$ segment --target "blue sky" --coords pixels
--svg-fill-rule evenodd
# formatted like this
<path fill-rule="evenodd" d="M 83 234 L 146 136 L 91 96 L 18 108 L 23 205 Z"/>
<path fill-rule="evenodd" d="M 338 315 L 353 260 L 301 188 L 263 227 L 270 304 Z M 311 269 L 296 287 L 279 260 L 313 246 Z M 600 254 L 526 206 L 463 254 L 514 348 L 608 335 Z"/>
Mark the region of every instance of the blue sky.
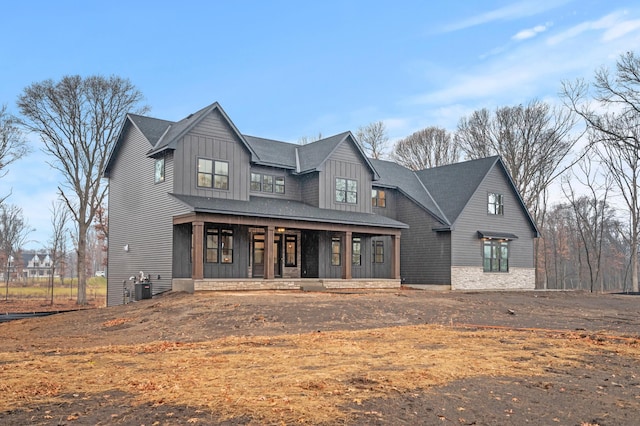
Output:
<path fill-rule="evenodd" d="M 16 113 L 16 99 L 26 86 L 50 78 L 58 81 L 63 75 L 116 75 L 130 79 L 144 94 L 152 116 L 175 121 L 217 100 L 242 133 L 293 142 L 304 136 L 329 135 L 383 120 L 393 141 L 432 124 L 454 130 L 459 119 L 477 109 L 520 104 L 536 98 L 557 104 L 561 80 L 592 77 L 596 67 L 613 65 L 621 53 L 631 50 L 640 51 L 640 4 L 636 1 L 559 0 L 434 2 L 418 1 L 247 1 L 76 1 L 39 2 L 27 1 L 4 4 L 0 24 L 0 38 L 3 42 L 0 71 L 0 102 Z M 51 233 L 49 210 L 59 179 L 38 150 L 36 139 L 32 137 L 34 153 L 9 167 L 9 174 L 0 180 L 0 194 L 13 193 L 7 202 L 21 206 L 31 226 L 36 228 L 28 247 L 43 248 Z"/>

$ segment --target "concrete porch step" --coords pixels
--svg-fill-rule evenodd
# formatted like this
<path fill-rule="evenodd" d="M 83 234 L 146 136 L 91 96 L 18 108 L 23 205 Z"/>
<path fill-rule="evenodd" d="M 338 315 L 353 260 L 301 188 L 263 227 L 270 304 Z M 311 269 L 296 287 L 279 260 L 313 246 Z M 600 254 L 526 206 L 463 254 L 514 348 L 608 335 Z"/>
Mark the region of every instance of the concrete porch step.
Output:
<path fill-rule="evenodd" d="M 312 281 L 306 282 L 301 283 L 300 288 L 302 291 L 309 292 L 320 292 L 327 291 L 327 289 L 323 284 L 321 281 Z"/>

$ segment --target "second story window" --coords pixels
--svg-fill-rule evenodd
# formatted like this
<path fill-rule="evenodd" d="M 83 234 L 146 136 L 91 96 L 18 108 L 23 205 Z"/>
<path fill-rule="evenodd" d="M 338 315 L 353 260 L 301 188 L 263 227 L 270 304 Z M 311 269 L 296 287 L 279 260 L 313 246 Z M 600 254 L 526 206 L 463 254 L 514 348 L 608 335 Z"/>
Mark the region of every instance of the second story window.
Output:
<path fill-rule="evenodd" d="M 504 208 L 503 199 L 503 195 L 495 193 L 488 193 L 488 214 L 497 215 L 503 215 L 503 206 Z"/>
<path fill-rule="evenodd" d="M 154 181 L 155 183 L 159 183 L 164 182 L 165 178 L 165 159 L 166 158 L 162 157 L 161 158 L 157 158 L 155 161 L 155 172 Z"/>
<path fill-rule="evenodd" d="M 384 190 L 374 189 L 372 189 L 372 206 L 375 207 L 379 207 L 383 208 L 386 207 L 386 203 L 385 192 Z"/>
<path fill-rule="evenodd" d="M 285 178 L 282 176 L 275 176 L 264 174 L 252 172 L 250 180 L 250 190 L 254 192 L 263 192 L 283 194 L 285 193 Z"/>
<path fill-rule="evenodd" d="M 197 184 L 200 187 L 227 190 L 229 187 L 229 171 L 228 162 L 200 158 L 198 159 Z"/>
<path fill-rule="evenodd" d="M 336 178 L 335 183 L 336 188 L 335 191 L 335 201 L 339 203 L 357 204 L 357 182 L 358 181 L 344 178 Z"/>
<path fill-rule="evenodd" d="M 258 192 L 262 190 L 262 179 L 260 174 L 258 173 L 253 173 L 252 171 L 251 176 L 250 190 Z"/>

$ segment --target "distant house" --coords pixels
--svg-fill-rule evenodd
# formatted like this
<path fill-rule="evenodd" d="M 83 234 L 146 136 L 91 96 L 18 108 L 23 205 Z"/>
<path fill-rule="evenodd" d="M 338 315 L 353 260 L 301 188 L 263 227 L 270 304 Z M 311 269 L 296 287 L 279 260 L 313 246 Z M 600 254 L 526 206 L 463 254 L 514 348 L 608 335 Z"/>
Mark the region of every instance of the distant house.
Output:
<path fill-rule="evenodd" d="M 52 270 L 52 261 L 50 255 L 44 252 L 39 253 L 36 251 L 23 251 L 21 254 L 22 262 L 20 266 L 22 271 L 21 275 L 23 279 L 30 278 L 47 278 L 51 276 Z"/>
<path fill-rule="evenodd" d="M 132 277 L 142 273 L 150 278 L 154 294 L 173 289 L 200 290 L 213 289 L 298 289 L 312 284 L 327 287 L 398 287 L 403 283 L 442 285 L 454 289 L 501 289 L 534 288 L 533 242 L 538 233 L 499 156 L 416 172 L 393 163 L 368 159 L 350 131 L 301 146 L 242 134 L 217 102 L 175 122 L 128 114 L 103 174 L 109 179 L 109 204 L 108 305 L 123 303 L 123 291 Z"/>

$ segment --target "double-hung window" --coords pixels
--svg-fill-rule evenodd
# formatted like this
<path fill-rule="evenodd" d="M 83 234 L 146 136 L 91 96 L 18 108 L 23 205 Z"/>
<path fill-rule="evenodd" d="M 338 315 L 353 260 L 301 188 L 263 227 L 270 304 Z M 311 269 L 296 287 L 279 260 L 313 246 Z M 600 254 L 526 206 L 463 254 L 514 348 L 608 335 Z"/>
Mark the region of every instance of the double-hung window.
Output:
<path fill-rule="evenodd" d="M 228 162 L 224 161 L 214 160 L 202 158 L 198 158 L 197 179 L 197 183 L 199 187 L 225 190 L 229 190 L 229 167 Z"/>
<path fill-rule="evenodd" d="M 488 214 L 495 215 L 503 215 L 504 209 L 504 199 L 502 194 L 494 193 L 488 193 Z"/>
<path fill-rule="evenodd" d="M 355 180 L 343 178 L 336 178 L 335 183 L 335 201 L 339 203 L 357 204 L 357 181 Z"/>

